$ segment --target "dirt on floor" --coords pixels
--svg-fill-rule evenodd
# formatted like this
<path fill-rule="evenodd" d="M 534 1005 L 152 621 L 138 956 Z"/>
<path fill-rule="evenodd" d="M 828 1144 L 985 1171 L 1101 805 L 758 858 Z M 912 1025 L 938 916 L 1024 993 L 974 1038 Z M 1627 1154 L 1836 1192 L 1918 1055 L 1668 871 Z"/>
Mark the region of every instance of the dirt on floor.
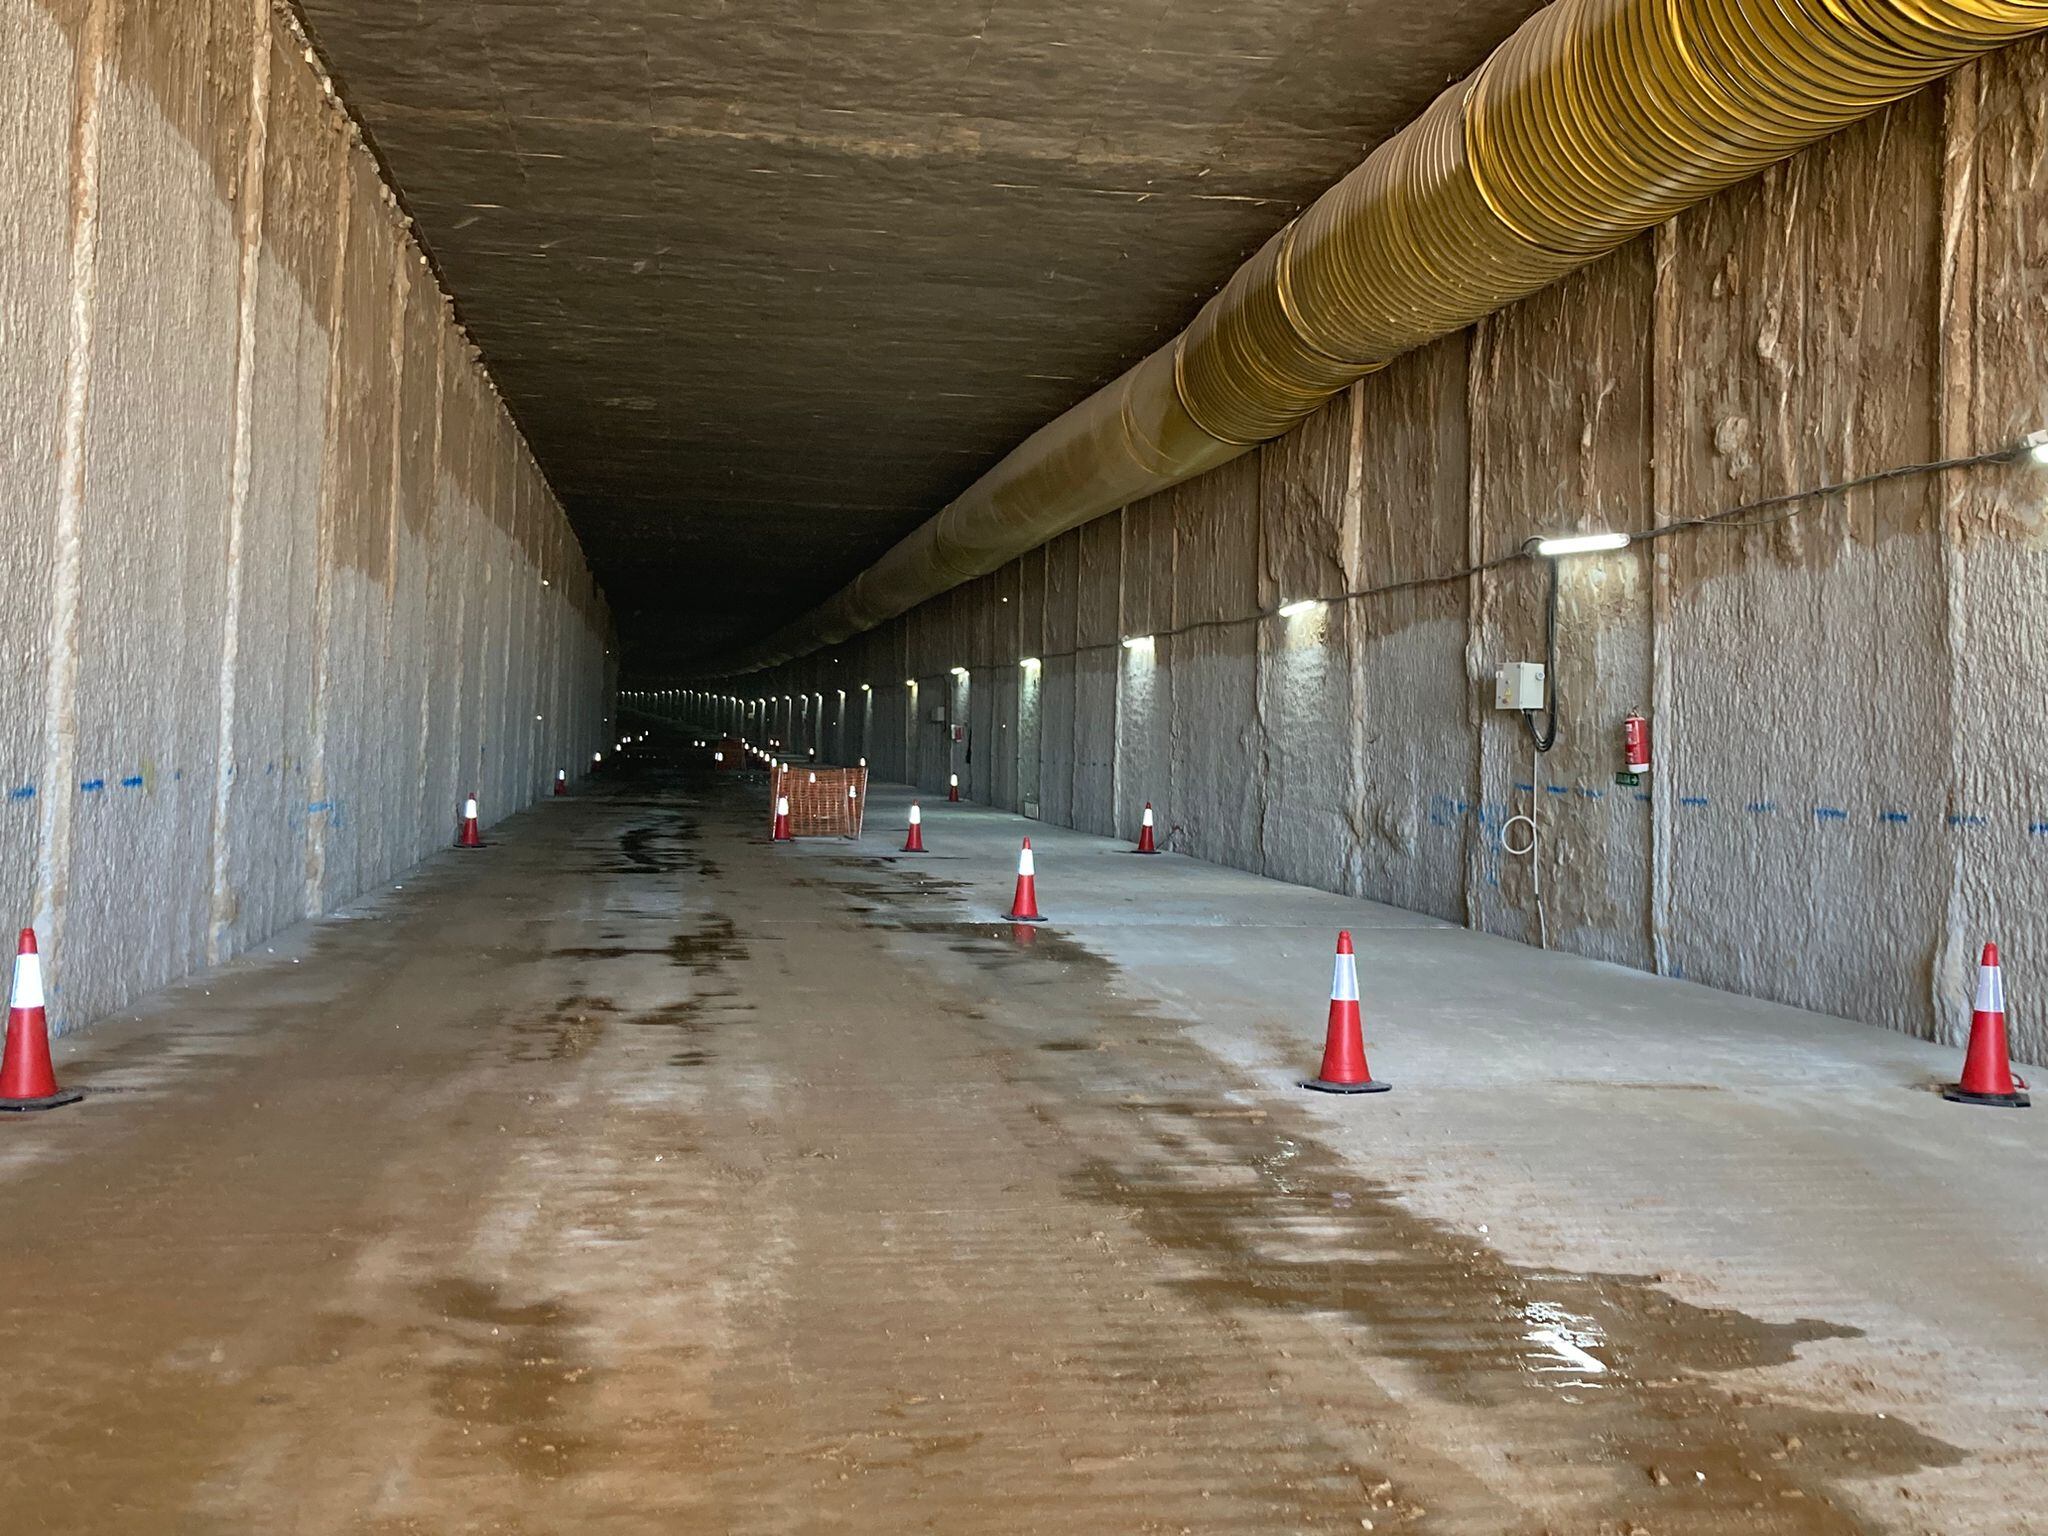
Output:
<path fill-rule="evenodd" d="M 1679 1302 L 1651 1277 L 1533 1270 L 1405 1207 L 1389 1187 L 1321 1144 L 1301 1110 L 1251 1088 L 1070 932 L 972 921 L 925 866 L 774 849 L 732 791 L 672 777 L 544 807 L 504 827 L 486 853 L 437 865 L 290 955 L 255 956 L 93 1035 L 66 1074 L 97 1091 L 76 1110 L 1 1125 L 0 1499 L 9 1532 L 121 1533 L 1052 1532 L 1457 1532 L 1483 1536 L 1811 1536 L 1924 1528 L 1893 1484 L 1964 1456 L 1901 1418 L 1833 1410 L 1773 1389 L 1772 1367 L 1849 1330 L 1823 1317 L 1776 1323 Z"/>

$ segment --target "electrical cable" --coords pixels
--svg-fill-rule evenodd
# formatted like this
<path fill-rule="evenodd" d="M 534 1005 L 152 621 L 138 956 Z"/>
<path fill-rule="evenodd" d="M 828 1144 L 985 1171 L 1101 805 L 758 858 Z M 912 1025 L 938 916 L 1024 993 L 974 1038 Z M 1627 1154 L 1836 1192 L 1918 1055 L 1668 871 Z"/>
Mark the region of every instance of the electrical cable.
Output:
<path fill-rule="evenodd" d="M 2038 454 L 2043 445 L 2038 433 L 2017 442 L 1971 455 L 1900 465 L 1844 480 L 1751 501 L 1703 516 L 1662 523 L 1630 535 L 1630 544 L 1643 543 L 1682 531 L 1728 528 L 1739 530 L 1771 526 L 1804 513 L 1807 503 L 1830 500 L 1872 485 L 1993 465 L 2016 463 Z M 1470 580 L 1538 556 L 1531 543 L 1507 553 L 1449 571 L 1348 590 L 1319 601 L 1331 604 L 1347 603 Z M 1196 621 L 1152 632 L 1144 638 L 1170 638 L 1208 629 L 1227 628 L 1271 618 L 1263 611 L 1231 617 Z M 1114 640 L 1037 653 L 1040 660 L 1067 658 L 1114 647 L 1124 642 Z M 1774 511 L 1779 515 L 1756 518 L 1757 513 Z"/>
<path fill-rule="evenodd" d="M 1557 664 L 1557 629 L 1560 577 L 1558 560 L 1554 556 L 1549 558 L 1549 575 L 1545 607 L 1545 658 L 1544 669 L 1545 727 L 1539 732 L 1535 722 L 1536 710 L 1521 711 L 1522 721 L 1537 755 L 1546 754 L 1555 745 L 1559 727 L 1559 688 Z"/>

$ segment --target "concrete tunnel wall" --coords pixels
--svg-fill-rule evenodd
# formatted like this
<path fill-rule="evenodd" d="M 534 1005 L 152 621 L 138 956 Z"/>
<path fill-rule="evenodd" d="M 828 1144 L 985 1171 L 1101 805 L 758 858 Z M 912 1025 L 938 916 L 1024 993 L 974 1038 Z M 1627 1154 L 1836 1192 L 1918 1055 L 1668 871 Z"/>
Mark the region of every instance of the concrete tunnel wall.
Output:
<path fill-rule="evenodd" d="M 1459 569 L 1561 528 L 1641 528 L 1903 463 L 1999 448 L 2048 420 L 2048 43 L 2002 53 L 1650 233 L 1588 271 L 1359 383 L 1298 430 L 1244 459 L 1078 530 L 877 630 L 781 668 L 715 684 L 713 695 L 825 694 L 824 743 L 730 708 L 716 719 L 939 790 L 956 764 L 969 798 L 1128 838 L 1149 798 L 1178 852 L 1435 914 L 1491 932 L 1949 1041 L 1962 1039 L 1978 945 L 2001 942 L 2017 1053 L 2048 1061 L 2048 476 L 2032 463 L 1891 483 L 1752 532 L 1695 531 L 1564 564 L 1559 667 L 1566 723 L 1542 770 L 1540 870 L 1501 851 L 1501 823 L 1531 803 L 1531 752 L 1518 718 L 1490 707 L 1494 667 L 1542 655 L 1542 573 L 1534 566 L 1275 618 L 1279 603 Z M 1656 767 L 1639 789 L 1616 786 L 1622 717 L 1635 707 L 1653 721 Z M 925 716 L 956 687 L 964 664 L 969 755 Z M 840 688 L 849 690 L 844 746 L 830 735 Z M 1181 628 L 1141 650 L 1120 639 Z"/>
<path fill-rule="evenodd" d="M 0 678 L 0 751 L 10 831 L 0 846 L 0 909 L 37 926 L 52 977 L 52 1025 L 71 1028 L 385 880 L 451 840 L 460 796 L 474 787 L 490 820 L 541 795 L 559 764 L 577 773 L 607 738 L 609 616 L 566 521 L 414 243 L 373 162 L 290 23 L 265 0 L 0 0 L 0 498 L 4 644 L 14 663 Z"/>

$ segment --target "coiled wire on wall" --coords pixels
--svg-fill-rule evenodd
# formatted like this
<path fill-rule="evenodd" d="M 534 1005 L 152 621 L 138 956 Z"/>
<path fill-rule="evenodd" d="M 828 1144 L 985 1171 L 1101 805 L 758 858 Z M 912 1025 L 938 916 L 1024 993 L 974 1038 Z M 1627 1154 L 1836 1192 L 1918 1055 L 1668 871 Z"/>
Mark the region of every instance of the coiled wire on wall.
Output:
<path fill-rule="evenodd" d="M 2048 26 L 2048 0 L 1555 0 L 1265 245 L 1168 345 L 1033 435 L 832 599 L 744 652 L 707 665 L 725 674 L 757 670 L 877 625 L 1076 526 L 1216 466 L 1285 431 L 1361 375 L 1524 297 L 1681 211 L 1989 51 Z"/>
<path fill-rule="evenodd" d="M 1558 559 L 1537 555 L 1533 539 L 1523 552 L 1534 558 L 1544 558 L 1548 567 L 1545 603 L 1544 682 L 1544 725 L 1538 728 L 1535 711 L 1523 710 L 1521 720 L 1531 748 L 1530 810 L 1504 820 L 1498 835 L 1499 847 L 1511 857 L 1527 857 L 1530 862 L 1533 901 L 1538 925 L 1538 946 L 1547 949 L 1547 922 L 1543 908 L 1538 814 L 1544 790 L 1542 762 L 1558 738 L 1561 704 L 1557 662 L 1557 630 L 1561 572 Z M 1514 830 L 1519 824 L 1527 826 L 1527 840 L 1517 847 Z"/>

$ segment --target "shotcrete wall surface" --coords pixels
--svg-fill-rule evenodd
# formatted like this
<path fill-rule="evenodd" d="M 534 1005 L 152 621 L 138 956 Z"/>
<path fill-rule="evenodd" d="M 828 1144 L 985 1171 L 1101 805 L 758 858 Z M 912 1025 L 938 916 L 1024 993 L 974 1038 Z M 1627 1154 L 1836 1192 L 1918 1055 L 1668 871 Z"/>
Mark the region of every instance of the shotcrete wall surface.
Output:
<path fill-rule="evenodd" d="M 1537 766 L 1519 717 L 1491 708 L 1495 666 L 1543 656 L 1543 570 L 1534 562 L 1276 617 L 1279 605 L 1456 571 L 1515 551 L 1537 532 L 1647 528 L 1894 466 L 2004 447 L 2048 420 L 2048 43 L 2011 48 L 1656 230 L 1564 283 L 1358 383 L 1298 430 L 1246 458 L 1051 542 L 1006 570 L 822 653 L 711 686 L 711 698 L 870 683 L 883 701 L 902 694 L 904 635 L 927 682 L 957 664 L 992 682 L 993 802 L 1130 837 L 1148 799 L 1173 850 L 1457 919 L 1485 930 L 1945 1040 L 1961 1038 L 1977 946 L 1999 940 L 2013 999 L 2048 996 L 2048 467 L 2023 462 L 1882 484 L 1755 528 L 1686 531 L 1561 565 L 1560 742 Z M 1619 785 L 1621 720 L 1633 708 L 1652 720 L 1656 765 L 1641 785 Z M 868 748 L 874 771 L 934 789 L 934 761 L 882 733 Z M 2048 1008 L 2019 1003 L 2012 1022 L 2020 1054 L 2048 1060 Z M 1533 860 L 1503 852 L 1503 823 L 1533 809 L 1541 830 Z M 984 623 L 984 605 L 1007 598 L 1017 618 Z"/>
<path fill-rule="evenodd" d="M 475 358 L 370 157 L 288 21 L 262 0 L 0 0 L 0 519 L 0 636 L 15 664 L 0 675 L 0 753 L 10 830 L 0 845 L 0 908 L 35 926 L 49 962 L 53 1025 L 73 1027 L 388 878 L 449 840 L 461 795 L 477 789 L 486 820 L 518 808 L 606 742 L 609 617 L 560 510 Z"/>

